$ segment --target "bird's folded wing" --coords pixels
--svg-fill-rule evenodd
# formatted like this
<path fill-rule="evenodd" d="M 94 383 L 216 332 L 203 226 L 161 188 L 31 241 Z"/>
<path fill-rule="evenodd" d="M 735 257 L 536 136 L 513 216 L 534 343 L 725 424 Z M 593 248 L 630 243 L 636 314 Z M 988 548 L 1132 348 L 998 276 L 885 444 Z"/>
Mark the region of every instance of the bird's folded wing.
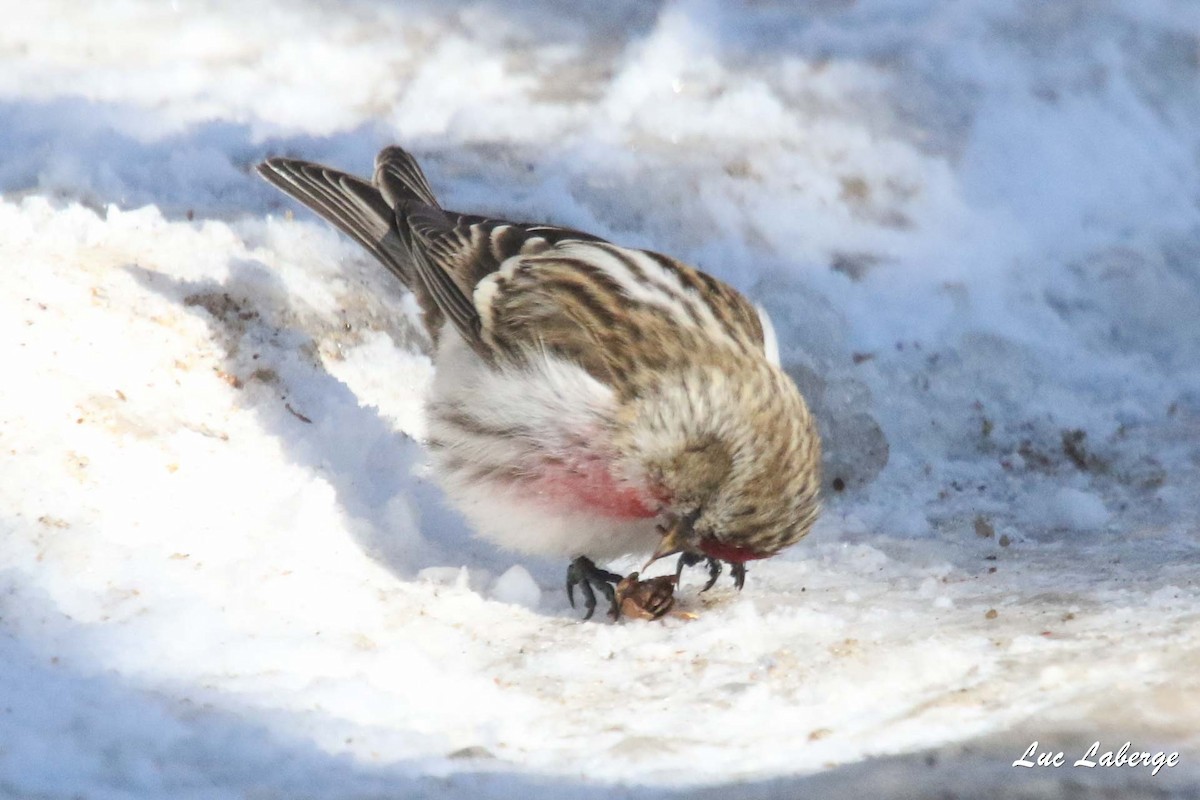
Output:
<path fill-rule="evenodd" d="M 724 352 L 765 352 L 764 331 L 757 309 L 733 288 L 673 259 L 646 251 L 623 248 L 602 241 L 565 239 L 505 263 L 502 269 L 484 278 L 473 296 L 481 318 L 481 337 L 495 349 L 513 353 L 548 351 L 581 365 L 596 378 L 616 387 L 638 391 L 631 377 L 700 364 L 706 358 L 719 359 Z"/>
<path fill-rule="evenodd" d="M 488 355 L 480 334 L 480 316 L 472 300 L 473 286 L 469 280 L 471 263 L 480 260 L 477 246 L 472 240 L 470 229 L 458 225 L 441 209 L 422 204 L 402 203 L 397 209 L 397 215 L 411 232 L 413 240 L 414 263 L 418 277 L 425 289 L 466 342 L 483 355 Z"/>
<path fill-rule="evenodd" d="M 491 358 L 493 341 L 482 334 L 482 321 L 475 299 L 476 288 L 510 258 L 538 253 L 561 240 L 598 241 L 595 237 L 568 229 L 542 225 L 530 225 L 450 212 L 411 200 L 399 202 L 395 212 L 399 229 L 408 234 L 408 245 L 414 255 L 413 262 L 422 285 L 467 343 L 483 356 Z"/>
<path fill-rule="evenodd" d="M 551 350 L 578 363 L 598 378 L 618 383 L 624 373 L 668 368 L 675 362 L 695 362 L 696 353 L 711 351 L 704 340 L 769 352 L 758 310 L 731 287 L 679 262 L 652 252 L 618 247 L 592 235 L 562 227 L 509 222 L 441 210 L 419 166 L 401 148 L 387 148 L 376 161 L 375 184 L 318 164 L 283 158 L 270 159 L 258 168 L 264 177 L 320 214 L 361 244 L 418 294 L 435 337 L 443 314 L 472 348 L 489 360 L 500 351 L 518 359 L 533 351 Z"/>

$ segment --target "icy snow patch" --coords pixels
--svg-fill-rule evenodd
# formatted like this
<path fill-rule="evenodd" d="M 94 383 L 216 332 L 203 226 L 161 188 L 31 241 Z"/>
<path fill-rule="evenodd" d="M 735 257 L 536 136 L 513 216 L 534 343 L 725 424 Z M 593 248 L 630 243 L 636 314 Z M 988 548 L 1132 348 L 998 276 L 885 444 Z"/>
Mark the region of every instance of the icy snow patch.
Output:
<path fill-rule="evenodd" d="M 541 590 L 526 569 L 519 564 L 515 564 L 496 579 L 491 588 L 490 593 L 492 597 L 500 602 L 518 605 L 528 609 L 536 609 L 541 599 Z"/>

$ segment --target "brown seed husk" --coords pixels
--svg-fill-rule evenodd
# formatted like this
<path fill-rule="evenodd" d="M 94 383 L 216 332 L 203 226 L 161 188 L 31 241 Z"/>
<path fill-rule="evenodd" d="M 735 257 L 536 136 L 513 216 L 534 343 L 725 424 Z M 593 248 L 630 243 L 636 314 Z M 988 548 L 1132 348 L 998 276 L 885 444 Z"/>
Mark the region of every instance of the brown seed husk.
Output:
<path fill-rule="evenodd" d="M 675 603 L 673 595 L 676 581 L 675 576 L 662 576 L 642 581 L 638 578 L 640 573 L 634 572 L 619 582 L 615 588 L 617 600 L 622 615 L 630 618 L 650 620 L 657 619 L 669 612 Z"/>

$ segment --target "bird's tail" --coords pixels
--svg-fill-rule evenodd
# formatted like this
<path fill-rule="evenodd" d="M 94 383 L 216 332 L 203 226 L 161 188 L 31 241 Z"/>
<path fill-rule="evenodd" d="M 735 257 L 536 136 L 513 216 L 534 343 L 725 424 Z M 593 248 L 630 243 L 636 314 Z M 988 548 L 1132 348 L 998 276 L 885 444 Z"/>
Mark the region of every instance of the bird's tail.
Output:
<path fill-rule="evenodd" d="M 409 153 L 397 146 L 389 146 L 381 151 L 376 158 L 374 181 L 388 203 L 394 208 L 407 201 L 412 201 L 435 208 L 440 207 L 420 167 Z"/>
<path fill-rule="evenodd" d="M 261 176 L 314 211 L 344 232 L 370 252 L 409 288 L 417 289 L 417 278 L 411 255 L 396 226 L 396 211 L 398 206 L 411 204 L 437 206 L 437 202 L 420 168 L 409 154 L 397 147 L 389 147 L 382 151 L 376 161 L 375 184 L 346 173 L 306 161 L 284 158 L 271 158 L 257 167 Z"/>

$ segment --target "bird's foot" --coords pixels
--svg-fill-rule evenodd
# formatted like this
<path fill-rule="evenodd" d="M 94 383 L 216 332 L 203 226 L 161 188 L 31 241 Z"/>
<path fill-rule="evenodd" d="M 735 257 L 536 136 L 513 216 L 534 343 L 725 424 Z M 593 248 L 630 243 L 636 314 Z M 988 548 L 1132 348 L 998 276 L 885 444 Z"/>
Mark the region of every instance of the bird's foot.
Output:
<path fill-rule="evenodd" d="M 678 559 L 676 567 L 676 582 L 678 583 L 684 568 L 693 566 L 705 562 L 708 570 L 709 580 L 701 590 L 701 592 L 707 591 L 714 585 L 722 570 L 721 561 L 698 553 L 684 552 Z"/>
<path fill-rule="evenodd" d="M 739 592 L 743 589 L 746 577 L 746 568 L 744 562 L 730 562 L 731 566 L 731 572 L 734 582 L 735 587 Z"/>
<path fill-rule="evenodd" d="M 580 587 L 586 611 L 583 619 L 588 620 L 593 616 L 597 603 L 595 590 L 599 590 L 610 602 L 609 616 L 616 620 L 620 615 L 620 608 L 616 596 L 615 585 L 622 581 L 622 576 L 597 567 L 592 560 L 584 556 L 580 556 L 572 561 L 567 570 L 566 586 L 568 598 L 574 609 L 575 605 L 574 590 L 576 586 Z"/>
<path fill-rule="evenodd" d="M 684 552 L 680 555 L 676 568 L 676 582 L 678 582 L 684 568 L 696 565 L 702 562 L 706 563 L 709 579 L 700 591 L 704 593 L 714 586 L 722 571 L 722 561 L 702 554 Z M 746 571 L 744 562 L 729 562 L 735 586 L 738 590 L 742 589 L 745 582 Z"/>

